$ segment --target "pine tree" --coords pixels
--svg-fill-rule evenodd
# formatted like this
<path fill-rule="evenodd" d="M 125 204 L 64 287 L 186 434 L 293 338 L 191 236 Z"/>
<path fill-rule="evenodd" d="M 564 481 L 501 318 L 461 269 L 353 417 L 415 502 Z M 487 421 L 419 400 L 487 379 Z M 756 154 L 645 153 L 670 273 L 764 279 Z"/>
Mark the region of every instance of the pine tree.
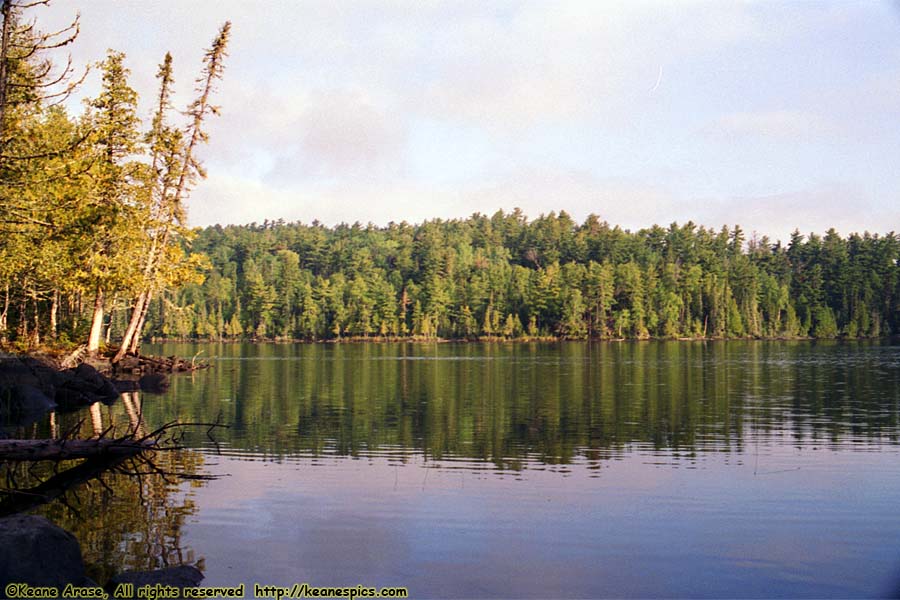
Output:
<path fill-rule="evenodd" d="M 203 126 L 209 115 L 218 115 L 219 107 L 211 103 L 216 81 L 222 78 L 230 33 L 231 23 L 226 21 L 204 56 L 204 65 L 201 75 L 197 80 L 197 97 L 189 107 L 187 113 L 191 120 L 183 136 L 167 127 L 165 116 L 168 109 L 171 83 L 171 56 L 167 55 L 159 70 L 160 92 L 151 138 L 154 147 L 153 158 L 158 221 L 143 278 L 142 289 L 135 302 L 131 319 L 122 343 L 112 362 L 120 361 L 126 351 L 137 352 L 146 315 L 154 290 L 165 284 L 165 277 L 161 283 L 158 276 L 169 265 L 165 260 L 165 250 L 173 239 L 184 232 L 185 221 L 183 203 L 193 185 L 207 174 L 195 154 L 198 145 L 209 140 Z"/>
<path fill-rule="evenodd" d="M 89 225 L 90 238 L 82 262 L 90 268 L 80 274 L 87 287 L 95 292 L 94 309 L 88 343 L 88 352 L 95 352 L 99 349 L 106 296 L 126 288 L 135 276 L 131 268 L 134 264 L 128 255 L 134 248 L 130 241 L 130 233 L 137 224 L 139 180 L 142 175 L 140 165 L 127 159 L 138 150 L 137 93 L 127 84 L 128 70 L 124 65 L 124 54 L 110 51 L 101 66 L 103 73 L 101 94 L 89 103 L 85 119 L 91 131 L 90 139 L 96 153 L 95 165 L 91 173 L 95 189 L 82 207 L 83 217 Z"/>

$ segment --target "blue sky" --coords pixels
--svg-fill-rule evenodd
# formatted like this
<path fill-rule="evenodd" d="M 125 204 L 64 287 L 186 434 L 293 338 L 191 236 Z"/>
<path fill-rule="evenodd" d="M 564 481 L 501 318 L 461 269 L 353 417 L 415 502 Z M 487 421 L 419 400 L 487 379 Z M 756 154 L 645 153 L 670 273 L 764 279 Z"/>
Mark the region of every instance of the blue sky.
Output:
<path fill-rule="evenodd" d="M 210 175 L 192 194 L 189 211 L 192 224 L 243 223 L 268 219 L 375 222 L 461 217 L 520 207 L 530 216 L 564 209 L 579 221 L 591 213 L 628 228 L 688 221 L 715 227 L 739 222 L 746 231 L 783 239 L 795 228 L 820 232 L 834 225 L 840 232 L 900 230 L 900 7 L 891 2 L 608 2 L 490 1 L 486 2 L 239 0 L 58 0 L 34 14 L 47 28 L 81 12 L 82 33 L 71 54 L 81 64 L 102 59 L 107 47 L 125 51 L 148 121 L 156 67 L 167 50 L 173 52 L 181 102 L 186 104 L 202 53 L 226 18 L 234 22 L 230 57 L 217 98 L 223 114 L 209 126 L 211 142 L 200 152 Z M 82 89 L 85 95 L 97 91 L 97 76 Z"/>

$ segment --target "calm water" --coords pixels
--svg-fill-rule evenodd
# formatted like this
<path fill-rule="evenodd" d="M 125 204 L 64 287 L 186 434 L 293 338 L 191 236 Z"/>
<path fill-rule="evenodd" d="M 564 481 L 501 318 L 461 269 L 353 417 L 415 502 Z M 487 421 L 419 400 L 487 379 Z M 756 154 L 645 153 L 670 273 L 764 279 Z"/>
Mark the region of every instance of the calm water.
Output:
<path fill-rule="evenodd" d="M 102 410 L 100 422 L 124 423 L 141 403 L 148 428 L 170 421 L 227 423 L 230 429 L 192 429 L 181 443 L 195 450 L 160 457 L 166 470 L 222 475 L 215 481 L 179 483 L 115 476 L 69 495 L 70 508 L 58 503 L 38 509 L 78 535 L 97 578 L 116 570 L 200 561 L 206 575 L 204 585 L 277 584 L 407 586 L 412 597 L 866 597 L 896 594 L 900 581 L 900 346 L 883 343 L 663 342 L 608 344 L 524 344 L 168 345 L 145 348 L 151 353 L 211 357 L 213 369 L 175 378 L 167 395 L 132 397 Z M 58 428 L 85 416 L 59 416 Z"/>

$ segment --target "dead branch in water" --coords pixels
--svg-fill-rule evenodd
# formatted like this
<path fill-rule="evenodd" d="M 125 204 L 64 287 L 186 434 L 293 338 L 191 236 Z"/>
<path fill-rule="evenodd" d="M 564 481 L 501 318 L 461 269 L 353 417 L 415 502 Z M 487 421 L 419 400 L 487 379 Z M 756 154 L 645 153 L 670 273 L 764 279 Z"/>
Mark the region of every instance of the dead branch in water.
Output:
<path fill-rule="evenodd" d="M 214 480 L 217 476 L 187 472 L 165 470 L 154 459 L 157 452 L 183 449 L 181 441 L 187 427 L 206 427 L 208 437 L 215 428 L 228 426 L 216 423 L 188 423 L 170 422 L 141 437 L 135 431 L 118 438 L 106 437 L 110 430 L 93 439 L 69 439 L 79 426 L 69 431 L 66 439 L 42 440 L 0 440 L 0 461 L 7 461 L 11 464 L 6 472 L 7 489 L 0 489 L 0 517 L 27 511 L 57 499 L 68 506 L 67 495 L 83 485 L 96 481 L 111 491 L 102 476 L 109 474 L 134 477 L 143 482 L 144 477 L 158 476 L 168 483 L 174 483 L 180 480 Z M 33 473 L 33 466 L 42 461 L 53 461 L 53 475 L 36 485 L 23 489 L 17 485 L 15 471 Z M 60 471 L 62 460 L 85 459 L 76 465 Z"/>
<path fill-rule="evenodd" d="M 170 422 L 139 438 L 135 433 L 116 438 L 108 438 L 109 429 L 97 438 L 87 439 L 69 439 L 67 435 L 64 439 L 15 440 L 0 440 L 0 461 L 58 461 L 74 459 L 129 457 L 149 451 L 163 451 L 181 449 L 180 443 L 186 427 L 209 427 L 208 433 L 214 428 L 228 427 L 219 423 L 188 423 Z"/>
<path fill-rule="evenodd" d="M 33 461 L 50 460 L 57 461 L 75 459 L 107 457 L 124 457 L 155 449 L 156 444 L 153 440 L 112 439 L 64 440 L 42 439 L 40 440 L 0 440 L 0 460 L 19 461 Z"/>

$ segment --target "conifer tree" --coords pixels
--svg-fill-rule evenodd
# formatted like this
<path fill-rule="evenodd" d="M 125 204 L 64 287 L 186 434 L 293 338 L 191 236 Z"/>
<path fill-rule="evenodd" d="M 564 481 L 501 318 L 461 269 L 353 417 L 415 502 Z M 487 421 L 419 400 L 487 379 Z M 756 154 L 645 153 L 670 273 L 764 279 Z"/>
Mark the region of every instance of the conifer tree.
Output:
<path fill-rule="evenodd" d="M 82 208 L 87 243 L 81 258 L 85 267 L 79 275 L 95 295 L 92 323 L 88 341 L 88 352 L 96 352 L 99 348 L 103 323 L 105 301 L 109 295 L 124 290 L 133 282 L 134 274 L 131 254 L 135 249 L 131 239 L 131 233 L 137 225 L 141 179 L 144 175 L 140 164 L 128 159 L 138 151 L 139 137 L 139 121 L 137 115 L 137 93 L 127 83 L 129 71 L 124 65 L 124 54 L 110 51 L 101 66 L 103 74 L 102 90 L 99 96 L 89 103 L 88 112 L 85 118 L 91 130 L 90 140 L 95 150 L 95 163 L 91 173 L 95 186 Z"/>
<path fill-rule="evenodd" d="M 159 73 L 160 91 L 157 112 L 154 118 L 151 144 L 154 144 L 153 161 L 158 220 L 141 284 L 142 288 L 135 301 L 130 321 L 119 349 L 113 360 L 117 362 L 128 352 L 137 353 L 142 331 L 153 292 L 165 284 L 159 276 L 171 265 L 165 260 L 170 243 L 178 244 L 178 237 L 186 234 L 183 202 L 198 179 L 205 177 L 205 172 L 195 153 L 197 146 L 209 138 L 202 126 L 209 115 L 218 115 L 219 107 L 211 103 L 216 82 L 222 77 L 231 27 L 230 22 L 225 22 L 204 57 L 204 65 L 201 75 L 197 80 L 197 97 L 191 104 L 187 113 L 191 120 L 182 137 L 170 130 L 165 124 L 172 78 L 171 71 L 171 58 L 168 53 Z"/>
<path fill-rule="evenodd" d="M 1 0 L 0 5 L 2 24 L 0 31 L 0 288 L 4 292 L 0 308 L 0 338 L 8 338 L 7 322 L 11 304 L 19 304 L 20 331 L 29 331 L 24 313 L 27 304 L 33 309 L 32 341 L 38 341 L 39 301 L 44 294 L 54 295 L 46 289 L 44 278 L 47 272 L 37 273 L 34 268 L 49 268 L 52 262 L 51 250 L 59 249 L 59 239 L 40 245 L 38 251 L 30 251 L 35 240 L 47 241 L 49 235 L 57 232 L 62 215 L 54 209 L 58 206 L 50 201 L 59 180 L 71 174 L 64 160 L 77 143 L 71 135 L 70 124 L 64 113 L 54 107 L 71 93 L 84 77 L 76 80 L 70 59 L 64 69 L 55 69 L 47 54 L 73 42 L 78 34 L 78 19 L 59 31 L 42 33 L 34 21 L 25 17 L 29 10 L 46 2 L 27 2 L 16 0 Z M 64 252 L 56 258 L 65 259 Z"/>

